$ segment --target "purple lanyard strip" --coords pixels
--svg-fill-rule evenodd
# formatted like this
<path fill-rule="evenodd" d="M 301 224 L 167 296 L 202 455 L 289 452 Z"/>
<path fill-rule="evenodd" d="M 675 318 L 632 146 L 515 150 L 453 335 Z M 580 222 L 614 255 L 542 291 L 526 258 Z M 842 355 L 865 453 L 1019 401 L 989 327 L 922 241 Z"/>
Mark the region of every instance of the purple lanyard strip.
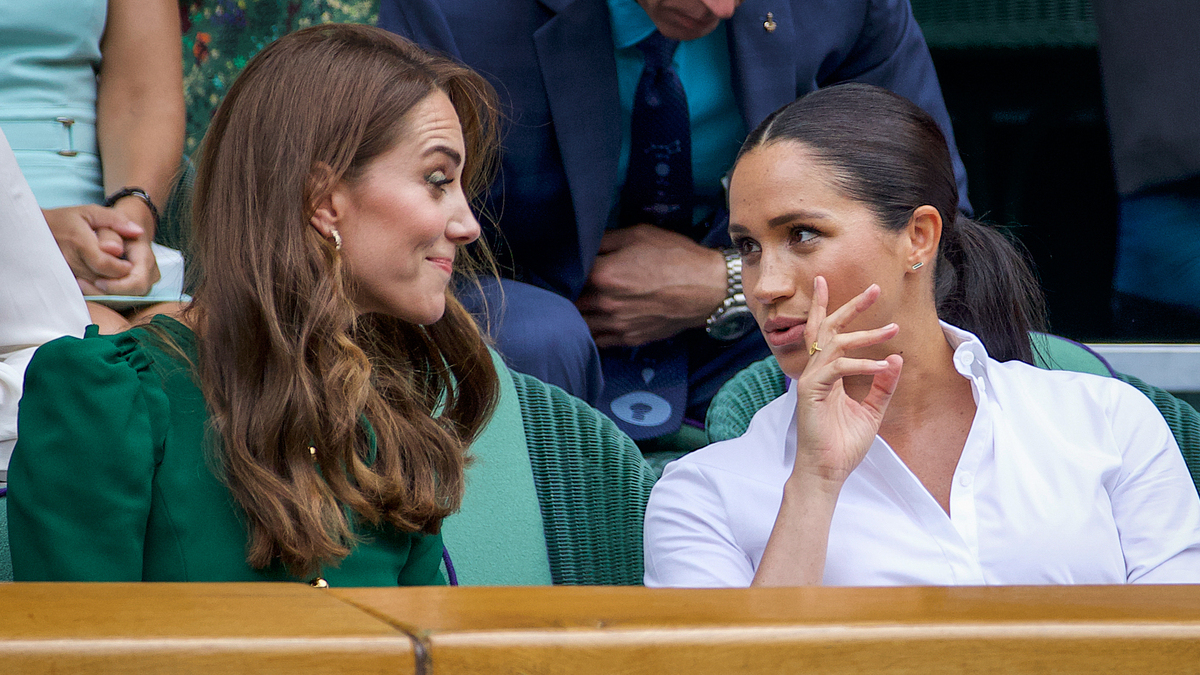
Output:
<path fill-rule="evenodd" d="M 459 584 L 454 566 L 447 549 L 443 546 L 442 558 L 447 571 L 448 580 L 449 586 L 458 586 Z"/>

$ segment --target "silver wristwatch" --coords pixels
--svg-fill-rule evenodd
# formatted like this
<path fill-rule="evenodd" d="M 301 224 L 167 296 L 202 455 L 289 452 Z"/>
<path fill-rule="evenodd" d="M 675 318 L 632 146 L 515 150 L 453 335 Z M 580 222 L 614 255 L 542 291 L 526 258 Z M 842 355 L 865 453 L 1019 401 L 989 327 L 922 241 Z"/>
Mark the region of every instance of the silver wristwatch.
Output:
<path fill-rule="evenodd" d="M 727 290 L 726 297 L 722 303 L 706 320 L 706 331 L 711 338 L 724 341 L 731 341 L 743 337 L 756 327 L 756 323 L 746 304 L 742 283 L 742 263 L 740 254 L 736 248 L 723 249 L 727 274 Z"/>

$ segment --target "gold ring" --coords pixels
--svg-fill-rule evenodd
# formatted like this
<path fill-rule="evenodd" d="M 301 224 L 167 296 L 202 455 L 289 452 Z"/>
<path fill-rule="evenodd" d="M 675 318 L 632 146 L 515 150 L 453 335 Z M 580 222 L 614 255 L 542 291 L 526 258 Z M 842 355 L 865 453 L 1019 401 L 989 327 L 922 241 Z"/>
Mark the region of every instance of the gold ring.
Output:
<path fill-rule="evenodd" d="M 808 352 L 810 356 L 814 355 L 817 352 L 822 351 L 822 348 L 815 342 L 810 345 Z"/>

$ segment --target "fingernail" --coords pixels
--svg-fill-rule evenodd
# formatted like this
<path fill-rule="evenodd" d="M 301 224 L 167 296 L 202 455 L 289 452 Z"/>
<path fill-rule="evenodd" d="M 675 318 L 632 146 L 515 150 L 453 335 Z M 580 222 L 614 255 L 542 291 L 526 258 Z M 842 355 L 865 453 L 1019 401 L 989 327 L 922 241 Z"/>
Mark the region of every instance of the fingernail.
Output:
<path fill-rule="evenodd" d="M 128 225 L 132 226 L 132 229 L 136 230 L 138 235 L 144 234 L 144 228 L 137 223 L 133 221 L 128 221 Z"/>
<path fill-rule="evenodd" d="M 103 291 L 107 294 L 109 290 L 107 282 L 99 279 L 94 282 L 94 286 Z"/>
<path fill-rule="evenodd" d="M 876 361 L 876 365 L 879 367 L 884 368 L 888 367 L 889 363 L 885 360 L 883 361 Z"/>

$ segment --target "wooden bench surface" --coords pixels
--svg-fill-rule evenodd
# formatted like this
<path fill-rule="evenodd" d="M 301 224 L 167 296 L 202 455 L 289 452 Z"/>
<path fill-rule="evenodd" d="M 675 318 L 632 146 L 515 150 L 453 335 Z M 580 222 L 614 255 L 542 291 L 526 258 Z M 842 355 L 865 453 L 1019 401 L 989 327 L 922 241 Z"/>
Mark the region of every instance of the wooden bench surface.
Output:
<path fill-rule="evenodd" d="M 661 590 L 610 588 L 331 589 L 331 593 L 416 632 L 426 644 L 435 672 L 474 673 L 610 673 L 660 675 L 667 673 L 960 673 L 983 672 L 1042 673 L 1070 671 L 1159 673 L 1200 672 L 1200 587 L 1135 587 L 877 588 L 823 588 L 700 590 Z"/>
<path fill-rule="evenodd" d="M 1052 672 L 1153 673 L 1200 672 L 1200 586 L 929 588 L 819 588 L 716 590 L 657 590 L 633 588 L 508 588 L 316 589 L 294 584 L 0 584 L 0 667 L 6 672 L 121 672 L 413 673 L 666 674 L 751 673 L 1048 673 Z"/>
<path fill-rule="evenodd" d="M 62 673 L 245 672 L 289 674 L 350 672 L 399 674 L 414 672 L 413 640 L 393 627 L 325 593 L 299 584 L 134 584 L 18 583 L 0 585 L 0 673 Z"/>

